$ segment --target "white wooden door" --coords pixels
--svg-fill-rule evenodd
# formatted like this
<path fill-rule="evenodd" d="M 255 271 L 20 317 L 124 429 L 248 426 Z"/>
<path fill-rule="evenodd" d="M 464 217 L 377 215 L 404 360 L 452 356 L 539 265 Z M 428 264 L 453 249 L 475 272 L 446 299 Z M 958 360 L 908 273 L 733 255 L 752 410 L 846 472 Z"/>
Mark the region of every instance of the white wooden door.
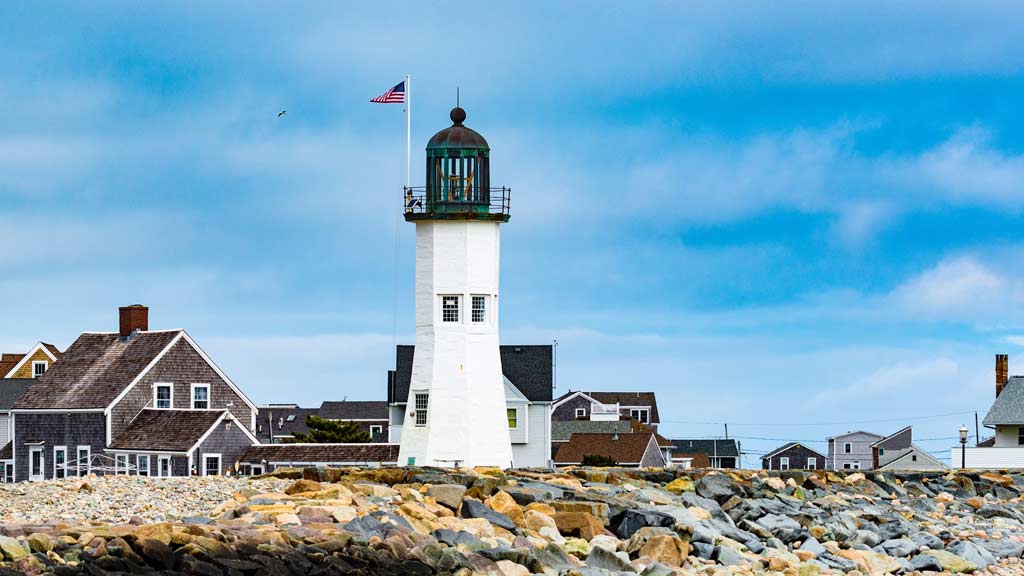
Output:
<path fill-rule="evenodd" d="M 44 456 L 44 448 L 41 446 L 35 446 L 29 448 L 29 481 L 40 481 L 45 479 Z"/>

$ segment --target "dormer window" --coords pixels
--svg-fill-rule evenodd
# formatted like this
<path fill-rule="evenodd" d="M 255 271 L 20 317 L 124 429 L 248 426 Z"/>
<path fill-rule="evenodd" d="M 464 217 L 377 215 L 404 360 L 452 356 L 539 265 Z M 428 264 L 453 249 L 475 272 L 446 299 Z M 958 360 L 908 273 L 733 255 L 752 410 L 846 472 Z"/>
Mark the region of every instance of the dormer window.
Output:
<path fill-rule="evenodd" d="M 48 361 L 32 361 L 32 377 L 37 378 L 41 376 L 45 373 L 48 368 Z"/>
<path fill-rule="evenodd" d="M 630 416 L 634 419 L 641 423 L 645 424 L 649 424 L 649 410 L 645 408 L 639 409 L 630 409 Z"/>
<path fill-rule="evenodd" d="M 154 407 L 158 409 L 173 409 L 173 385 L 169 383 L 157 383 L 154 387 Z"/>
<path fill-rule="evenodd" d="M 201 410 L 205 410 L 210 408 L 209 384 L 192 384 L 192 409 Z"/>
<path fill-rule="evenodd" d="M 584 408 L 579 408 L 575 409 L 575 418 L 579 419 L 584 418 L 586 418 L 586 409 Z"/>

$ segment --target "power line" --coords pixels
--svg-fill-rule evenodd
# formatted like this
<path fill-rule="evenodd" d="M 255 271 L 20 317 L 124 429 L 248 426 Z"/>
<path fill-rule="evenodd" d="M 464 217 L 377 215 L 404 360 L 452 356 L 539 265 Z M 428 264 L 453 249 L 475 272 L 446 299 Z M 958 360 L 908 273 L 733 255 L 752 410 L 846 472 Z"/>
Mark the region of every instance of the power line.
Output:
<path fill-rule="evenodd" d="M 867 420 L 822 422 L 810 423 L 780 423 L 774 422 L 770 423 L 766 422 L 762 423 L 737 423 L 730 420 L 730 424 L 734 426 L 762 426 L 769 427 L 773 426 L 780 427 L 801 426 L 805 427 L 810 426 L 825 426 L 848 425 L 877 423 L 900 422 L 911 420 L 918 420 L 947 417 L 952 416 L 969 414 L 973 414 L 977 410 L 970 410 L 966 411 L 962 411 L 938 414 Z M 724 422 L 698 421 L 672 421 L 663 421 L 661 423 L 699 425 L 711 425 L 720 426 Z"/>
<path fill-rule="evenodd" d="M 818 443 L 827 443 L 829 440 L 804 439 L 782 438 L 761 437 L 753 436 L 740 436 L 734 435 L 729 439 L 751 440 L 781 442 Z M 941 437 L 931 438 L 913 439 L 913 442 L 921 442 L 940 441 L 955 440 L 959 438 L 958 436 L 952 436 L 948 437 Z M 697 437 L 687 438 L 684 440 L 724 440 L 724 438 L 717 436 L 711 436 L 709 437 Z"/>

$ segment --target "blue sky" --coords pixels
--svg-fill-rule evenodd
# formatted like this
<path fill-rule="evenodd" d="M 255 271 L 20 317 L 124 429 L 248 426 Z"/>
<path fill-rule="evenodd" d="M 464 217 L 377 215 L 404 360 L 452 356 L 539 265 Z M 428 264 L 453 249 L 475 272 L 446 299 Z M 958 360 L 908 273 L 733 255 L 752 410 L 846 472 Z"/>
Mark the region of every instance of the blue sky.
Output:
<path fill-rule="evenodd" d="M 0 347 L 16 352 L 41 339 L 66 347 L 83 330 L 115 330 L 117 305 L 145 302 L 154 328 L 185 327 L 257 402 L 383 398 L 394 342 L 412 342 L 412 225 L 399 224 L 398 307 L 394 306 L 395 239 L 404 174 L 404 117 L 401 106 L 371 105 L 367 100 L 413 73 L 413 167 L 422 166 L 422 146 L 446 121 L 458 86 L 470 125 L 485 134 L 492 147 L 492 182 L 513 188 L 513 217 L 503 231 L 502 336 L 504 343 L 558 343 L 558 389 L 636 389 L 657 391 L 668 436 L 718 436 L 725 421 L 753 455 L 789 439 L 813 441 L 856 427 L 887 433 L 911 423 L 928 450 L 946 450 L 958 427 L 989 406 L 993 393 L 993 353 L 1011 354 L 1011 373 L 1024 345 L 1024 245 L 1018 232 L 1024 196 L 1022 9 L 1012 3 L 780 3 L 722 6 L 718 3 L 523 2 L 499 6 L 455 2 L 366 5 L 202 2 L 143 8 L 133 3 L 0 6 L 0 99 L 6 106 L 0 121 Z"/>

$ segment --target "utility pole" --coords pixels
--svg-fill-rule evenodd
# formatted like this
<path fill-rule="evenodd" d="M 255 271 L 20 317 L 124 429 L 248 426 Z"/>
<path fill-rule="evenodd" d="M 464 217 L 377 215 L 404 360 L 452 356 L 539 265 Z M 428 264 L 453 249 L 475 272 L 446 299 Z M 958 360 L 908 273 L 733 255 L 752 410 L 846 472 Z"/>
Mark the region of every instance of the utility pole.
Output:
<path fill-rule="evenodd" d="M 729 424 L 725 423 L 724 422 L 725 439 L 729 440 L 728 425 Z"/>

